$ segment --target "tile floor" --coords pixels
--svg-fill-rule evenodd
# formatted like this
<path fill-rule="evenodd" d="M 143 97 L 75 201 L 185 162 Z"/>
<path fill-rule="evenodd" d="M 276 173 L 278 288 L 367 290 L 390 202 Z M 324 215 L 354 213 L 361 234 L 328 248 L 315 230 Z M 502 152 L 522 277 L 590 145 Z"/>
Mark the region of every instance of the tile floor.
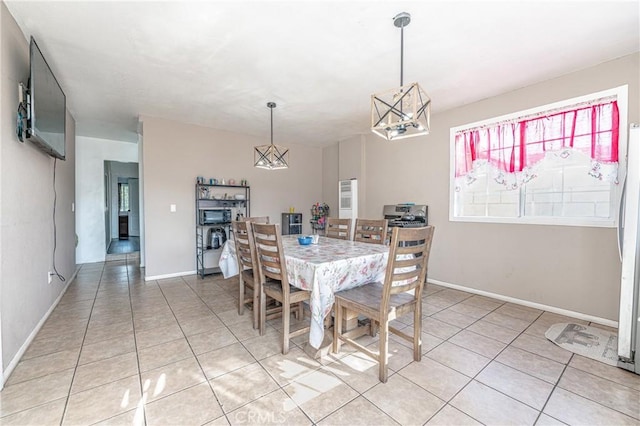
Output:
<path fill-rule="evenodd" d="M 140 251 L 140 244 L 139 237 L 132 236 L 125 239 L 112 239 L 107 250 L 107 254 L 117 254 L 130 253 Z"/>
<path fill-rule="evenodd" d="M 79 424 L 216 425 L 261 423 L 307 425 L 362 425 L 563 424 L 640 424 L 640 376 L 568 352 L 545 340 L 543 333 L 552 323 L 569 320 L 558 315 L 428 284 L 423 304 L 423 360 L 413 363 L 411 350 L 398 340 L 391 341 L 390 376 L 387 384 L 378 383 L 376 363 L 344 346 L 345 352 L 316 361 L 302 350 L 306 340 L 298 338 L 287 356 L 280 355 L 278 320 L 272 320 L 263 338 L 252 328 L 250 315 L 238 316 L 236 308 L 236 279 L 225 280 L 218 276 L 202 280 L 193 276 L 144 283 L 140 269 L 124 261 L 82 265 L 78 275 L 17 366 L 0 395 L 0 424 Z"/>

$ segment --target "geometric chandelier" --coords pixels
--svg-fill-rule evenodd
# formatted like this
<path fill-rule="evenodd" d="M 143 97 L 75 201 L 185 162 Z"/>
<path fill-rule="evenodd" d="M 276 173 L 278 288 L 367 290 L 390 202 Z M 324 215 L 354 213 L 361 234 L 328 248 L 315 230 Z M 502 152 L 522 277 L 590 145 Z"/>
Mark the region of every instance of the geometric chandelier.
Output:
<path fill-rule="evenodd" d="M 410 13 L 402 12 L 394 17 L 394 25 L 401 29 L 400 81 L 400 87 L 371 95 L 371 128 L 372 132 L 388 140 L 394 140 L 429 134 L 430 130 L 431 99 L 418 83 L 403 85 L 403 67 L 404 27 L 410 23 Z"/>
<path fill-rule="evenodd" d="M 268 102 L 267 105 L 271 110 L 271 144 L 267 145 L 256 146 L 254 149 L 254 167 L 271 170 L 284 169 L 288 168 L 289 156 L 289 151 L 287 148 L 273 144 L 273 109 L 277 105 L 273 102 Z"/>

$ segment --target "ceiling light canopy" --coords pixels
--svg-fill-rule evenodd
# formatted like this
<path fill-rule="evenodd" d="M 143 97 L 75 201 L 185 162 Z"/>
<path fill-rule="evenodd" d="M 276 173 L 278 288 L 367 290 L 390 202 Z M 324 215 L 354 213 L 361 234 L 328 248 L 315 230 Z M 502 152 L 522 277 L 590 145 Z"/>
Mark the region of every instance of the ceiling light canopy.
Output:
<path fill-rule="evenodd" d="M 266 169 L 270 170 L 285 169 L 289 167 L 289 149 L 282 146 L 274 145 L 273 140 L 273 109 L 277 105 L 273 102 L 268 102 L 267 106 L 271 111 L 271 143 L 268 145 L 255 146 L 254 151 L 254 167 Z"/>
<path fill-rule="evenodd" d="M 417 82 L 405 85 L 403 81 L 403 61 L 404 27 L 410 23 L 410 13 L 402 12 L 394 17 L 394 25 L 401 29 L 400 81 L 400 87 L 378 93 L 371 96 L 371 128 L 372 132 L 388 140 L 394 140 L 416 136 L 425 135 L 430 132 L 430 117 L 431 99 L 424 90 Z"/>

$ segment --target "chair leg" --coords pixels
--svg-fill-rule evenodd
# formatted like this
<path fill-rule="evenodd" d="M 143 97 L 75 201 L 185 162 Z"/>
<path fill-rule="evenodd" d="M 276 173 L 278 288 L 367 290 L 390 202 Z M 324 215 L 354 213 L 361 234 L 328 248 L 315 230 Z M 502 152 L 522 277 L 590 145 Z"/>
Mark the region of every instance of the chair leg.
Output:
<path fill-rule="evenodd" d="M 301 318 L 301 310 L 302 302 L 297 302 L 294 309 L 294 313 L 296 320 L 300 320 Z"/>
<path fill-rule="evenodd" d="M 378 358 L 379 364 L 379 380 L 384 383 L 386 383 L 388 378 L 388 336 L 389 332 L 388 329 L 389 325 L 387 320 L 381 320 L 379 328 L 379 354 Z"/>
<path fill-rule="evenodd" d="M 417 306 L 414 312 L 414 326 L 413 324 L 414 332 L 414 340 L 413 344 L 414 350 L 414 361 L 421 361 L 421 346 L 422 348 L 421 341 L 421 310 Z"/>
<path fill-rule="evenodd" d="M 245 290 L 244 281 L 242 278 L 242 271 L 240 271 L 239 286 L 239 291 L 238 310 L 238 314 L 243 316 L 244 312 L 244 308 Z"/>
<path fill-rule="evenodd" d="M 289 343 L 290 317 L 291 313 L 290 308 L 290 304 L 286 301 L 285 301 L 282 308 L 283 328 L 283 345 L 282 354 L 285 355 L 289 352 Z"/>
<path fill-rule="evenodd" d="M 325 316 L 324 321 L 324 329 L 327 330 L 332 326 L 333 317 L 332 315 L 333 309 Z"/>
<path fill-rule="evenodd" d="M 260 320 L 259 316 L 261 311 L 262 311 L 261 307 L 260 294 L 260 287 L 258 283 L 254 282 L 253 295 L 253 328 L 258 330 Z M 266 299 L 265 304 L 266 306 Z"/>
<path fill-rule="evenodd" d="M 375 337 L 376 334 L 378 329 L 378 325 L 376 321 L 372 319 L 370 319 L 370 335 L 371 337 Z"/>
<path fill-rule="evenodd" d="M 342 309 L 343 310 L 342 306 L 336 301 L 334 304 L 334 310 L 335 314 L 334 323 L 333 349 L 333 353 L 337 353 L 340 351 L 341 343 L 340 337 L 341 335 Z"/>
<path fill-rule="evenodd" d="M 262 286 L 260 286 L 260 306 L 259 311 L 260 319 L 259 324 L 260 334 L 261 336 L 265 334 L 266 318 L 266 295 Z"/>

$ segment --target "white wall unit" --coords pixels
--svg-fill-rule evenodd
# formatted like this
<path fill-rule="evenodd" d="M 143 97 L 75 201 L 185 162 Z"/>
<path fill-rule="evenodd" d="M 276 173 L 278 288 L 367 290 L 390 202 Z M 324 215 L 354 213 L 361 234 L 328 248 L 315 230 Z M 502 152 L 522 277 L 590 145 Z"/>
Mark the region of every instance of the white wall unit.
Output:
<path fill-rule="evenodd" d="M 358 216 L 358 181 L 354 178 L 349 180 L 342 180 L 338 182 L 339 200 L 339 210 L 338 217 L 342 219 L 346 218 L 351 219 L 352 222 L 350 239 L 353 239 L 353 233 L 355 226 L 355 221 Z"/>

